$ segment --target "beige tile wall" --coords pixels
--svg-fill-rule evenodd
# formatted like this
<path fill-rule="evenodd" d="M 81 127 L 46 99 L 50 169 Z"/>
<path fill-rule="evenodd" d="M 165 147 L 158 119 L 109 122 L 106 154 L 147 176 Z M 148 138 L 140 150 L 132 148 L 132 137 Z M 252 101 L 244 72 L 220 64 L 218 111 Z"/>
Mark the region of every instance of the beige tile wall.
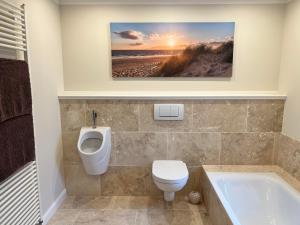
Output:
<path fill-rule="evenodd" d="M 298 180 L 300 181 L 300 142 L 284 135 L 280 134 L 276 135 L 275 148 L 275 163 L 278 165 Z"/>
<path fill-rule="evenodd" d="M 255 164 L 259 165 L 270 164 L 274 163 L 274 143 L 276 133 L 281 131 L 284 100 L 199 100 L 195 101 L 183 100 L 174 101 L 98 100 L 83 101 L 63 100 L 61 104 L 61 112 L 63 136 L 65 178 L 68 193 L 74 195 L 156 195 L 161 194 L 152 182 L 151 167 L 152 161 L 158 159 L 176 159 L 186 161 L 191 174 L 188 185 L 181 193 L 185 193 L 191 190 L 199 188 L 199 167 L 204 164 Z M 93 177 L 85 174 L 77 152 L 77 141 L 81 126 L 91 126 L 91 112 L 94 108 L 98 113 L 97 126 L 110 126 L 113 132 L 112 137 L 113 146 L 109 171 L 101 177 Z M 183 121 L 153 121 L 153 103 L 172 103 L 185 103 L 185 117 Z"/>
<path fill-rule="evenodd" d="M 213 187 L 205 171 L 201 168 L 200 171 L 201 189 L 201 193 L 203 197 L 203 201 L 210 219 L 213 225 L 233 225 L 233 224 L 226 211 L 223 205 Z"/>

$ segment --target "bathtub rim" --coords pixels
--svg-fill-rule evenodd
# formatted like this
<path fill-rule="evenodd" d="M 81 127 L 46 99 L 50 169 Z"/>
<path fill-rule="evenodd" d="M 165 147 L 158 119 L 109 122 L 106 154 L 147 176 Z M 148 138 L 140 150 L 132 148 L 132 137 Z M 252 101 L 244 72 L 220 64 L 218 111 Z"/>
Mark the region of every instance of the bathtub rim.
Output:
<path fill-rule="evenodd" d="M 232 221 L 233 225 L 242 225 L 236 215 L 230 204 L 224 195 L 218 183 L 218 181 L 223 179 L 225 178 L 221 176 L 228 175 L 233 177 L 233 179 L 234 179 L 239 177 L 246 180 L 246 179 L 257 178 L 262 179 L 262 178 L 266 179 L 271 182 L 281 186 L 284 190 L 288 191 L 292 196 L 296 198 L 300 201 L 300 194 L 298 190 L 297 190 L 279 175 L 275 172 L 206 172 L 208 178 L 211 184 L 226 212 L 231 221 Z"/>

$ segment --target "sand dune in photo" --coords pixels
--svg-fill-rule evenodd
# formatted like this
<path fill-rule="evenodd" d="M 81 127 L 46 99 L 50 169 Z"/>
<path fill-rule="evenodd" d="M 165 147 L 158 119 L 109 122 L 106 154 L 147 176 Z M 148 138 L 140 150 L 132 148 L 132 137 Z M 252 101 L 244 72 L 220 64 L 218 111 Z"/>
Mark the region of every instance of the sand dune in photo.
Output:
<path fill-rule="evenodd" d="M 233 51 L 233 41 L 229 41 L 227 42 L 219 43 L 201 44 L 197 46 L 189 47 L 184 50 L 183 53 L 177 56 L 173 56 L 166 62 L 165 62 L 160 71 L 160 76 L 165 77 L 231 77 L 232 73 Z"/>
<path fill-rule="evenodd" d="M 127 77 L 140 77 L 138 78 L 147 77 L 231 77 L 232 75 L 233 50 L 234 42 L 232 41 L 227 41 L 225 42 L 218 42 L 206 43 L 190 46 L 185 49 L 181 53 L 177 53 L 172 56 L 160 55 L 162 56 L 156 55 L 153 56 L 149 55 L 145 57 L 128 57 L 112 58 L 112 70 L 114 78 Z"/>

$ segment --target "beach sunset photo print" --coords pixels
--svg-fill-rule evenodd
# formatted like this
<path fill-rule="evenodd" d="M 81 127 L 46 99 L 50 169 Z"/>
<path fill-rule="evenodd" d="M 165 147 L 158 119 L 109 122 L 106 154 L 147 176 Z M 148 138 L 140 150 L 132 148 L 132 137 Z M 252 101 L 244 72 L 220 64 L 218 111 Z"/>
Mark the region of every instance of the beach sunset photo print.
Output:
<path fill-rule="evenodd" d="M 232 77 L 234 40 L 234 32 L 235 24 L 228 22 L 219 22 L 215 23 L 111 23 L 110 27 L 111 35 L 112 63 L 112 74 L 113 78 L 126 78 L 169 77 L 181 77 L 228 78 Z"/>

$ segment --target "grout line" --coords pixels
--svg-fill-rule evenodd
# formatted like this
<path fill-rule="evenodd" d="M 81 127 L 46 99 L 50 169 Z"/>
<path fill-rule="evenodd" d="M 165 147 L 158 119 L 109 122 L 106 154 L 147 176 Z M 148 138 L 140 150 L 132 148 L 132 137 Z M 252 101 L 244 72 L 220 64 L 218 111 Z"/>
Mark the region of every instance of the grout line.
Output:
<path fill-rule="evenodd" d="M 135 216 L 135 220 L 134 224 L 137 225 L 138 213 L 138 211 L 136 209 Z"/>
<path fill-rule="evenodd" d="M 169 158 L 169 135 L 170 135 L 168 132 L 167 137 L 167 144 L 166 157 L 167 161 Z"/>
<path fill-rule="evenodd" d="M 223 134 L 221 132 L 220 135 L 220 143 L 219 158 L 219 162 L 217 163 L 221 164 L 221 157 L 223 149 L 223 140 L 222 142 L 223 138 Z"/>
<path fill-rule="evenodd" d="M 250 103 L 251 102 L 247 101 L 247 106 L 246 119 L 245 117 L 246 122 L 245 120 L 246 126 L 246 132 L 248 132 L 248 121 L 249 113 Z"/>
<path fill-rule="evenodd" d="M 140 110 L 141 104 L 137 104 L 138 108 L 138 132 L 141 132 L 141 108 Z"/>
<path fill-rule="evenodd" d="M 273 144 L 272 159 L 272 165 L 275 165 L 278 163 L 275 164 L 275 156 L 276 142 L 276 138 L 278 134 L 274 133 L 273 139 L 274 137 Z"/>
<path fill-rule="evenodd" d="M 191 105 L 192 109 L 191 112 L 192 110 L 191 114 L 192 112 L 191 119 L 191 124 L 190 131 L 194 131 L 194 101 Z"/>

